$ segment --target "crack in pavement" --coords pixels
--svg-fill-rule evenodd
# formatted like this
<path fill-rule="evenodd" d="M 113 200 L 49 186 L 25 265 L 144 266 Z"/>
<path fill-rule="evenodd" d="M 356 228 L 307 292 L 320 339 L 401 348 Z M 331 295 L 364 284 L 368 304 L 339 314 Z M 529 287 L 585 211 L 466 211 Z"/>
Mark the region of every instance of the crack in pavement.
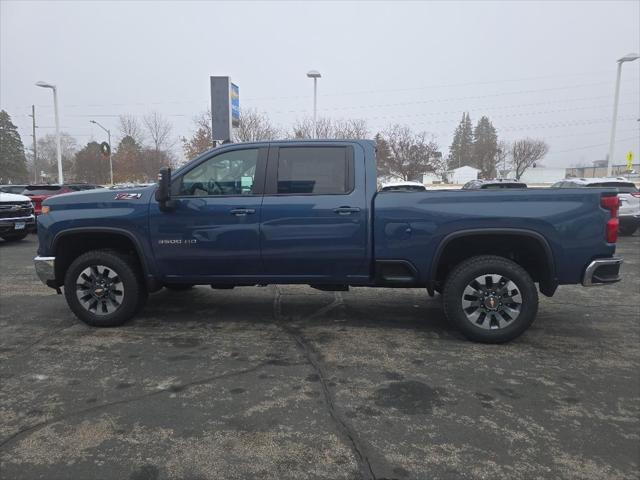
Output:
<path fill-rule="evenodd" d="M 47 340 L 54 337 L 61 332 L 67 329 L 77 325 L 77 322 L 74 322 L 50 331 L 36 340 L 30 344 L 19 350 L 14 352 L 9 358 L 5 359 L 5 361 L 9 361 L 14 359 L 20 356 L 29 351 L 33 348 L 43 343 Z"/>
<path fill-rule="evenodd" d="M 118 405 L 130 403 L 166 393 L 173 393 L 187 389 L 192 387 L 209 383 L 216 380 L 245 374 L 254 372 L 266 366 L 271 366 L 270 361 L 266 361 L 245 369 L 225 373 L 181 384 L 175 384 L 140 395 L 118 400 L 107 402 L 46 420 L 22 429 L 0 441 L 0 449 L 9 446 L 17 441 L 42 429 L 52 424 L 72 418 L 77 417 L 103 409 Z"/>
<path fill-rule="evenodd" d="M 322 365 L 318 355 L 305 339 L 298 329 L 287 324 L 282 314 L 281 293 L 277 285 L 275 285 L 273 312 L 275 323 L 286 333 L 292 337 L 308 362 L 318 375 L 322 389 L 325 402 L 330 416 L 337 426 L 339 431 L 348 443 L 355 454 L 359 470 L 363 479 L 376 480 L 376 476 L 360 439 L 357 434 L 340 415 L 336 409 L 333 397 L 327 384 L 327 375 Z M 339 292 L 336 291 L 334 301 L 330 304 L 321 308 L 302 320 L 314 319 L 343 304 L 343 300 Z"/>

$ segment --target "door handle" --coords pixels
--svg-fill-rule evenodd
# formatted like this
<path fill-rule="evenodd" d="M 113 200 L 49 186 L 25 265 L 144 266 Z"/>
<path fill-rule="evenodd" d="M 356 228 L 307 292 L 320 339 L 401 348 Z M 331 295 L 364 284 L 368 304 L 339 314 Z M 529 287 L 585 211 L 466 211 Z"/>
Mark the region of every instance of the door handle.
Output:
<path fill-rule="evenodd" d="M 336 208 L 332 211 L 340 215 L 349 215 L 353 213 L 359 213 L 361 209 L 357 207 L 353 207 L 343 206 L 342 207 Z"/>
<path fill-rule="evenodd" d="M 245 215 L 255 214 L 255 209 L 247 208 L 235 208 L 230 210 L 230 214 L 237 216 L 247 216 Z"/>

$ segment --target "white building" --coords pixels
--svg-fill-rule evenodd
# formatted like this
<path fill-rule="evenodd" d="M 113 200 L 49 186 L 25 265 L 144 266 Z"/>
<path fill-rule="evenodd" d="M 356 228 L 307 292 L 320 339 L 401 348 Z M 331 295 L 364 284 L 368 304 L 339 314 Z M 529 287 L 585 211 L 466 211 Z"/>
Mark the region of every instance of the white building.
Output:
<path fill-rule="evenodd" d="M 480 172 L 480 170 L 473 167 L 467 166 L 464 166 L 448 171 L 446 175 L 449 183 L 456 184 L 464 184 L 469 181 L 477 179 Z"/>
<path fill-rule="evenodd" d="M 442 176 L 433 172 L 428 172 L 423 175 L 422 183 L 426 185 L 443 183 L 442 182 Z"/>

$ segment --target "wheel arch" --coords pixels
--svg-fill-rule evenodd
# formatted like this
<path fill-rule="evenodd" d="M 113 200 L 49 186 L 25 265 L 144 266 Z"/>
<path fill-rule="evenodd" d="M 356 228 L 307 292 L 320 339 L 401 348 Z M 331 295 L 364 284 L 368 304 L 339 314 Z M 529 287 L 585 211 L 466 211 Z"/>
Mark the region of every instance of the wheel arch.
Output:
<path fill-rule="evenodd" d="M 547 296 L 553 296 L 558 285 L 553 252 L 546 238 L 541 234 L 533 230 L 510 228 L 489 228 L 485 229 L 469 229 L 457 231 L 446 235 L 439 243 L 432 260 L 430 271 L 429 284 L 433 286 L 441 283 L 446 274 L 456 264 L 465 259 L 473 256 L 485 254 L 494 254 L 514 260 L 527 270 L 539 285 L 541 293 Z M 473 247 L 462 253 L 455 249 L 463 239 L 468 241 L 474 239 L 478 242 Z M 533 258 L 538 262 L 542 262 L 544 264 L 534 263 L 528 260 L 523 262 L 522 257 L 518 262 L 513 256 L 517 257 L 523 255 L 528 259 Z M 524 240 L 514 247 L 510 243 L 515 239 Z M 497 241 L 497 245 L 489 245 L 489 241 Z"/>
<path fill-rule="evenodd" d="M 74 258 L 89 250 L 100 249 L 111 249 L 120 251 L 129 250 L 135 255 L 149 291 L 153 291 L 161 288 L 153 269 L 145 255 L 145 251 L 139 239 L 128 230 L 115 227 L 79 227 L 60 231 L 54 236 L 51 249 L 56 259 L 56 282 L 59 286 L 64 283 L 64 274 Z M 65 254 L 60 248 L 79 239 L 80 243 L 71 248 L 72 254 Z"/>

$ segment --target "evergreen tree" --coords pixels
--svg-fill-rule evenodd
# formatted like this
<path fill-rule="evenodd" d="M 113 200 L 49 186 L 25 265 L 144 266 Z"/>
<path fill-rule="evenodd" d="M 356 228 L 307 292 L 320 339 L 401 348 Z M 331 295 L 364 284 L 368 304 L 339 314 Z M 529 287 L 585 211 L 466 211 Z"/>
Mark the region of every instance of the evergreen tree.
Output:
<path fill-rule="evenodd" d="M 142 177 L 142 148 L 132 136 L 125 136 L 120 142 L 113 158 L 114 180 L 117 184 L 119 182 L 136 181 Z"/>
<path fill-rule="evenodd" d="M 390 175 L 389 161 L 391 154 L 389 146 L 387 141 L 383 137 L 381 133 L 377 133 L 374 138 L 376 143 L 376 152 L 377 174 L 378 177 L 381 177 Z"/>
<path fill-rule="evenodd" d="M 449 150 L 448 165 L 450 170 L 452 169 L 467 165 L 471 165 L 472 160 L 473 138 L 473 128 L 469 114 L 465 111 L 458 126 L 455 131 L 453 140 Z"/>
<path fill-rule="evenodd" d="M 496 177 L 496 166 L 498 150 L 498 142 L 496 130 L 489 119 L 486 116 L 482 116 L 473 131 L 473 139 L 472 160 L 471 165 L 481 171 L 479 175 L 482 178 L 488 179 Z"/>
<path fill-rule="evenodd" d="M 75 178 L 79 181 L 102 184 L 108 183 L 110 175 L 109 168 L 109 160 L 102 155 L 100 146 L 97 142 L 93 141 L 87 144 L 84 148 L 76 153 L 74 165 L 75 173 Z"/>
<path fill-rule="evenodd" d="M 13 124 L 9 115 L 4 109 L 0 113 L 0 183 L 21 183 L 29 180 L 23 143 L 15 125 Z"/>

